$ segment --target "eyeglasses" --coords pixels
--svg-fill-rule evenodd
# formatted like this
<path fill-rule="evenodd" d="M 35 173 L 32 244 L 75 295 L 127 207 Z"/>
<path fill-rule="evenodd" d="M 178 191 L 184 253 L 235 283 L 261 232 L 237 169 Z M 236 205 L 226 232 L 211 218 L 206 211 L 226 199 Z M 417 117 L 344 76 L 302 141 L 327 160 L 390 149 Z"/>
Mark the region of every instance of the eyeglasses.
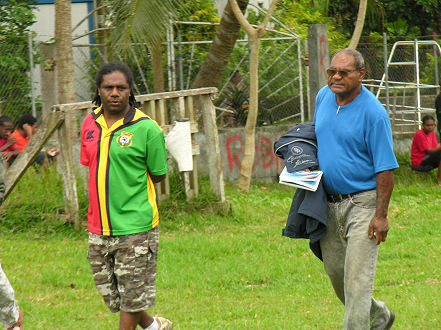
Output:
<path fill-rule="evenodd" d="M 327 73 L 329 78 L 333 77 L 334 75 L 338 73 L 338 75 L 342 77 L 343 78 L 347 77 L 349 74 L 355 71 L 359 71 L 357 70 L 349 70 L 351 71 L 345 70 L 337 70 L 330 68 L 326 71 Z"/>

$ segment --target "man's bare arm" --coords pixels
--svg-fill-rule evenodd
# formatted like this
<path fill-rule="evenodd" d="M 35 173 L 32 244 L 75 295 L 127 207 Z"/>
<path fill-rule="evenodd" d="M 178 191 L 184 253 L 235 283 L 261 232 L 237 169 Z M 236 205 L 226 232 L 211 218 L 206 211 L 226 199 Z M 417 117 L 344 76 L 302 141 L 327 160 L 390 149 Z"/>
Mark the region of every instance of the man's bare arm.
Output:
<path fill-rule="evenodd" d="M 376 179 L 377 187 L 377 199 L 376 212 L 373 218 L 370 223 L 369 230 L 369 238 L 373 238 L 375 233 L 376 243 L 378 246 L 381 242 L 385 242 L 389 228 L 387 216 L 388 214 L 388 208 L 394 185 L 393 169 L 377 173 Z"/>

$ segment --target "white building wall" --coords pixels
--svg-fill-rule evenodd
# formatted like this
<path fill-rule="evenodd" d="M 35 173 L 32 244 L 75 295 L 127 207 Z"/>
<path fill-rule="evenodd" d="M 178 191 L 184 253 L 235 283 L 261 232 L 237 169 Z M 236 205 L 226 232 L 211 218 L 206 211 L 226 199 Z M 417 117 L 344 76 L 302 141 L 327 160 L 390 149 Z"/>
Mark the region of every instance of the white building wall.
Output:
<path fill-rule="evenodd" d="M 53 42 L 55 34 L 55 8 L 54 4 L 39 4 L 34 11 L 36 18 L 36 22 L 30 28 L 37 33 L 35 40 L 38 42 Z M 88 82 L 84 78 L 84 73 L 90 59 L 89 47 L 73 47 L 73 54 L 75 66 L 74 70 L 75 78 L 75 102 L 90 100 L 90 90 Z M 72 3 L 71 11 L 72 15 L 71 23 L 73 27 L 88 14 L 88 3 Z M 34 87 L 34 91 L 35 95 L 41 95 L 40 67 L 37 65 L 33 71 Z M 73 36 L 85 33 L 94 27 L 89 27 L 89 20 L 85 20 L 81 25 L 72 32 Z M 89 37 L 86 36 L 74 41 L 73 44 L 89 44 Z"/>

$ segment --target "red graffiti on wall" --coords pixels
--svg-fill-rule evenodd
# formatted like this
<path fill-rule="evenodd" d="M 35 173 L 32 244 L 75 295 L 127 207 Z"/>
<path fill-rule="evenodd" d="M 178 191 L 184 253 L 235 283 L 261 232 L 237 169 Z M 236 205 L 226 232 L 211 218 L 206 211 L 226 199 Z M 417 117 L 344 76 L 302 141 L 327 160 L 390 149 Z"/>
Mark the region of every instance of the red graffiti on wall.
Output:
<path fill-rule="evenodd" d="M 260 143 L 255 143 L 255 158 L 253 168 L 253 172 L 259 163 L 260 158 L 261 160 L 263 169 L 267 169 L 271 167 L 275 160 L 276 165 L 278 169 L 279 162 L 276 156 L 274 156 L 273 151 L 273 144 L 270 138 L 266 137 L 260 137 Z M 225 139 L 226 151 L 227 149 L 228 165 L 231 173 L 236 165 L 240 170 L 241 166 L 241 158 L 244 148 L 244 144 L 243 137 L 239 133 Z"/>
<path fill-rule="evenodd" d="M 274 158 L 273 150 L 272 149 L 273 145 L 270 139 L 266 137 L 262 137 L 261 140 L 260 145 L 262 160 L 262 165 L 264 169 L 268 168 L 272 165 Z M 266 160 L 269 158 L 268 162 Z"/>
<path fill-rule="evenodd" d="M 237 134 L 236 134 L 231 137 L 226 139 L 225 144 L 226 142 L 226 146 L 230 173 L 233 169 L 235 164 L 236 164 L 236 166 L 240 168 L 241 161 L 239 157 L 243 150 L 243 141 L 241 135 Z M 235 142 L 239 142 L 240 143 L 240 147 L 238 151 L 234 154 L 231 153 L 231 150 L 230 145 Z"/>

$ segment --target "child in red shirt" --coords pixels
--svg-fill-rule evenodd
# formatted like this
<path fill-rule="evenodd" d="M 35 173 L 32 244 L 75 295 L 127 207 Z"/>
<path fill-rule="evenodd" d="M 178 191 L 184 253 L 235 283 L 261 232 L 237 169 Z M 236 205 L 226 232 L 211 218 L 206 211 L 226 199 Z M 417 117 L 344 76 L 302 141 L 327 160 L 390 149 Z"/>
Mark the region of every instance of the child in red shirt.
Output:
<path fill-rule="evenodd" d="M 411 158 L 412 168 L 417 171 L 424 172 L 428 172 L 435 168 L 438 168 L 438 183 L 441 183 L 441 147 L 438 143 L 434 130 L 436 126 L 435 119 L 429 115 L 425 115 L 422 120 L 423 124 L 421 129 L 416 132 L 413 139 L 411 150 Z"/>
<path fill-rule="evenodd" d="M 19 153 L 19 151 L 16 145 L 16 140 L 11 134 L 13 126 L 13 122 L 9 117 L 5 116 L 0 116 L 0 151 L 3 158 L 6 164 L 11 164 L 12 162 Z"/>

